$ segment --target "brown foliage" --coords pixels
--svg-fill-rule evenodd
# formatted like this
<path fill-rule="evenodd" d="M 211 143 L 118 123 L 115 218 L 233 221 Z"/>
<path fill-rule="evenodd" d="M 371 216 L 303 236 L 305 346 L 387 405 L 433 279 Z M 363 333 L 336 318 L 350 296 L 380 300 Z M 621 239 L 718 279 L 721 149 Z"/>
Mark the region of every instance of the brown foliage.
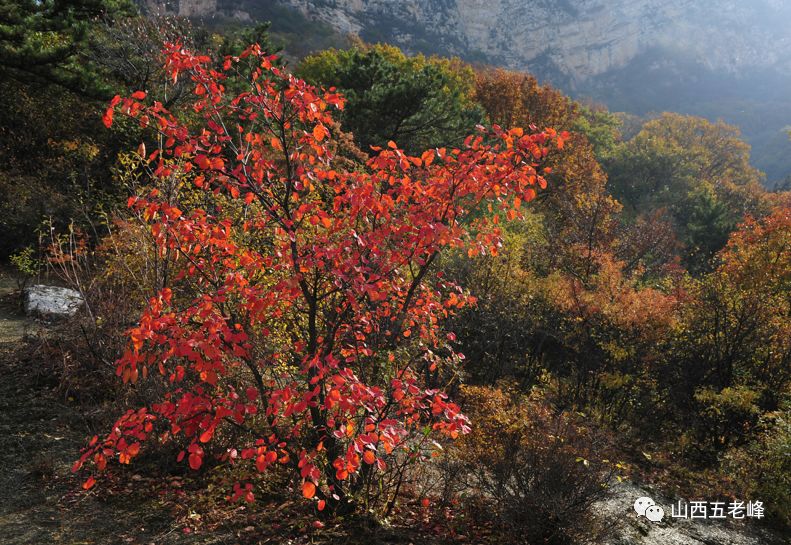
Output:
<path fill-rule="evenodd" d="M 614 466 L 607 460 L 608 440 L 605 435 L 588 427 L 579 415 L 555 410 L 538 392 L 525 396 L 512 391 L 483 387 L 464 387 L 463 392 L 464 405 L 475 424 L 472 433 L 462 438 L 449 455 L 456 464 L 445 463 L 447 474 L 465 482 L 471 518 L 482 526 L 489 526 L 499 543 L 560 544 L 576 543 L 597 530 L 588 512 L 594 502 L 603 495 L 614 473 Z"/>

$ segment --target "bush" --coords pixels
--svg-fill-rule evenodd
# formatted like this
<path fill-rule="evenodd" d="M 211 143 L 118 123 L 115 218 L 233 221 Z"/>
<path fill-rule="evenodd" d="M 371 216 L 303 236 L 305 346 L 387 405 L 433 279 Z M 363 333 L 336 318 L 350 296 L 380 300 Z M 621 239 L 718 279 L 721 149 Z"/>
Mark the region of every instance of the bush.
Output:
<path fill-rule="evenodd" d="M 211 59 L 169 44 L 165 50 L 172 79 L 192 79 L 194 120 L 187 124 L 142 91 L 113 99 L 103 118 L 108 127 L 125 115 L 165 133 L 153 154 L 140 147 L 146 186 L 128 205 L 143 220 L 155 246 L 154 257 L 175 259 L 165 282 L 140 313 L 115 372 L 127 383 L 155 383 L 162 389 L 158 401 L 124 413 L 104 438 L 94 437 L 73 470 L 89 465 L 101 472 L 115 459 L 123 464 L 165 441 L 182 445 L 178 460 L 196 471 L 221 462 L 247 469 L 249 480 L 273 467 L 288 467 L 294 488 L 329 512 L 353 506 L 374 475 L 400 462 L 402 455 L 414 463 L 413 446 L 421 435 L 459 436 L 468 430 L 468 422 L 431 374 L 453 367 L 460 358 L 450 350 L 439 320 L 472 302 L 461 289 L 434 276 L 433 263 L 441 251 L 461 247 L 472 253 L 490 252 L 500 244 L 499 232 L 473 214 L 496 196 L 512 218 L 545 182 L 537 171 L 550 146 L 561 148 L 565 135 L 499 129 L 465 139 L 464 150 L 429 150 L 420 157 L 409 157 L 392 142 L 359 170 L 349 171 L 334 158 L 331 112 L 342 109 L 344 99 L 331 92 L 322 92 L 286 74 L 256 45 L 237 58 L 226 58 L 220 73 Z M 233 500 L 254 501 L 246 483 L 237 483 Z M 236 67 L 247 90 L 234 94 Z M 163 187 L 200 196 L 190 201 Z M 241 134 L 249 153 L 239 153 L 236 142 Z"/>
<path fill-rule="evenodd" d="M 40 264 L 35 254 L 35 250 L 31 247 L 25 247 L 10 256 L 10 261 L 14 271 L 14 275 L 19 291 L 23 292 L 29 281 L 39 274 Z"/>
<path fill-rule="evenodd" d="M 516 543 L 568 544 L 578 542 L 596 530 L 588 513 L 594 501 L 602 497 L 615 468 L 605 457 L 609 446 L 606 436 L 584 425 L 580 415 L 555 411 L 539 392 L 526 396 L 505 390 L 482 387 L 464 387 L 463 392 L 463 406 L 475 424 L 471 433 L 460 440 L 450 455 L 465 470 L 455 479 L 464 479 L 476 495 L 468 497 L 467 505 L 472 506 L 471 516 L 482 524 L 494 520 L 494 530 L 505 542 Z"/>

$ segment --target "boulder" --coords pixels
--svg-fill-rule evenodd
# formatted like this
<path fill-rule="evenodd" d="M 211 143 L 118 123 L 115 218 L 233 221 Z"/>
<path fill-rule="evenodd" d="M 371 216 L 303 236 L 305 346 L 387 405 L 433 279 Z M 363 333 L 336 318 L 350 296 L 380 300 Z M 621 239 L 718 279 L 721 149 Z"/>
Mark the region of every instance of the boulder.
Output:
<path fill-rule="evenodd" d="M 41 285 L 35 285 L 25 289 L 24 296 L 24 310 L 27 315 L 53 319 L 72 317 L 84 302 L 81 294 L 77 291 L 64 287 Z"/>

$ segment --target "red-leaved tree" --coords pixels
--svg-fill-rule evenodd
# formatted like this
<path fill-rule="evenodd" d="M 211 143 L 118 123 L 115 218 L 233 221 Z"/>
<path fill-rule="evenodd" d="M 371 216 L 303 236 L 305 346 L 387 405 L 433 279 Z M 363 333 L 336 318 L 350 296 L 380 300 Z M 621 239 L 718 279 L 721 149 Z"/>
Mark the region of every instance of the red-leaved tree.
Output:
<path fill-rule="evenodd" d="M 434 149 L 412 158 L 391 143 L 363 166 L 336 159 L 332 111 L 343 108 L 343 99 L 336 93 L 320 91 L 284 71 L 256 46 L 215 66 L 208 57 L 195 55 L 174 44 L 166 44 L 167 69 L 174 79 L 190 78 L 194 85 L 190 120 L 183 120 L 157 102 L 147 105 L 144 91 L 113 100 L 103 119 L 110 127 L 114 113 L 132 118 L 158 135 L 159 148 L 145 158 L 151 170 L 152 188 L 129 200 L 129 206 L 147 221 L 160 255 L 172 260 L 169 285 L 152 298 L 129 335 L 129 346 L 117 363 L 117 374 L 129 382 L 159 377 L 167 389 L 159 402 L 123 414 L 105 438 L 94 437 L 73 470 L 92 462 L 100 472 L 112 458 L 128 464 L 147 442 L 175 441 L 184 447 L 178 458 L 196 471 L 209 461 L 241 465 L 240 472 L 263 472 L 275 464 L 293 469 L 304 496 L 325 503 L 350 500 L 365 477 L 382 470 L 406 450 L 414 454 L 415 441 L 432 431 L 454 437 L 468 430 L 469 422 L 438 386 L 442 369 L 459 361 L 439 327 L 444 316 L 472 302 L 459 287 L 447 284 L 434 268 L 443 249 L 462 248 L 471 253 L 497 252 L 499 213 L 513 219 L 544 183 L 539 166 L 551 147 L 562 147 L 564 134 L 494 128 L 469 137 L 461 149 Z M 152 187 L 176 176 L 190 200 Z M 235 497 L 253 501 L 253 491 L 243 482 L 235 487 Z"/>

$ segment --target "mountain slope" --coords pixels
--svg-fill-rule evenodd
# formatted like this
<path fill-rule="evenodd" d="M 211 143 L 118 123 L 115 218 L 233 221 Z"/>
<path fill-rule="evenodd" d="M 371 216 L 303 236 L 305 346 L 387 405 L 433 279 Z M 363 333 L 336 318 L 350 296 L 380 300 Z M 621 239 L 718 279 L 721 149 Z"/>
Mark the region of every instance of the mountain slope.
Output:
<path fill-rule="evenodd" d="M 654 111 L 671 110 L 737 123 L 755 148 L 754 161 L 774 182 L 791 174 L 791 145 L 784 130 L 791 125 L 791 2 L 784 0 L 710 0 L 706 2 L 683 0 L 145 0 L 148 6 L 166 5 L 171 12 L 194 17 L 230 17 L 238 19 L 271 19 L 275 31 L 280 25 L 294 26 L 294 16 L 331 28 L 339 34 L 355 33 L 367 41 L 395 43 L 406 51 L 457 55 L 467 60 L 529 71 L 578 98 L 589 97 L 613 109 L 645 114 Z M 304 53 L 305 44 L 295 41 Z"/>

